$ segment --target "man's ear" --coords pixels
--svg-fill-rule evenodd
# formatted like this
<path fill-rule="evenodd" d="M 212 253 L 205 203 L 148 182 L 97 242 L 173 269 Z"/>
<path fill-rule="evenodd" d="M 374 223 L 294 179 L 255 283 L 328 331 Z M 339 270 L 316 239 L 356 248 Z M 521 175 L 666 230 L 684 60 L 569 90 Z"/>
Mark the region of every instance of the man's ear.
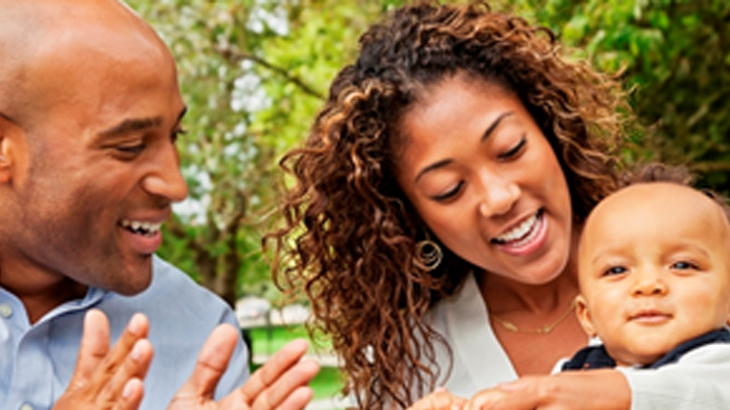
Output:
<path fill-rule="evenodd" d="M 22 130 L 5 117 L 0 114 L 0 184 L 6 184 L 12 180 L 15 159 L 14 145 L 17 143 L 16 138 L 22 138 Z"/>
<path fill-rule="evenodd" d="M 594 327 L 590 312 L 588 309 L 586 300 L 581 293 L 576 298 L 575 302 L 576 304 L 576 312 L 579 321 L 585 332 L 592 338 L 596 336 L 597 334 Z"/>

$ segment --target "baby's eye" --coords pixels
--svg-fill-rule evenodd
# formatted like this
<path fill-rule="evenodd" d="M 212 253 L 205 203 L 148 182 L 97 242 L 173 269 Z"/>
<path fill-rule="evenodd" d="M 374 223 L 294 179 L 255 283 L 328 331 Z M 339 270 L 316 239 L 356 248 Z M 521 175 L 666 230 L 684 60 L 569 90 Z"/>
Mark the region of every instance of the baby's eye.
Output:
<path fill-rule="evenodd" d="M 680 261 L 672 263 L 671 267 L 672 269 L 681 270 L 685 270 L 698 269 L 698 267 L 694 264 L 690 262 L 684 261 Z"/>
<path fill-rule="evenodd" d="M 629 271 L 628 270 L 627 268 L 623 266 L 614 266 L 610 267 L 604 271 L 603 276 L 621 275 Z"/>

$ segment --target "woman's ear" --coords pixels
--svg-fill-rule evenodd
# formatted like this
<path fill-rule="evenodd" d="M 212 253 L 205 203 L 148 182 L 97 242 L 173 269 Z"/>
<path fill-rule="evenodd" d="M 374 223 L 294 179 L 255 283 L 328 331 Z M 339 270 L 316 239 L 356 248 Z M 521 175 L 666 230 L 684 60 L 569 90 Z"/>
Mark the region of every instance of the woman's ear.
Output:
<path fill-rule="evenodd" d="M 576 298 L 575 302 L 576 304 L 576 312 L 579 321 L 584 330 L 589 336 L 591 338 L 595 337 L 597 334 L 594 327 L 590 312 L 588 308 L 587 303 L 585 299 L 581 293 Z"/>

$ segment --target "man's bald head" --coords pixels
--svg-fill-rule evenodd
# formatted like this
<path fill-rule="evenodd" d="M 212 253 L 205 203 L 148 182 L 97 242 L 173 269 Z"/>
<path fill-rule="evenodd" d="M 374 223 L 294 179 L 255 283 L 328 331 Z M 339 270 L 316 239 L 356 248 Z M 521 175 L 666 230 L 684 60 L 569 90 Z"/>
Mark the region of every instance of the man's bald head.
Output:
<path fill-rule="evenodd" d="M 149 55 L 169 54 L 161 57 L 173 61 L 167 49 L 152 28 L 123 3 L 117 0 L 0 0 L 0 62 L 0 114 L 18 125 L 34 123 L 33 114 L 65 98 L 64 91 L 75 86 L 72 82 L 64 81 L 64 70 L 79 70 L 78 59 L 87 60 L 89 70 L 93 70 L 97 61 L 112 58 L 126 59 L 125 51 L 135 47 L 143 49 Z M 59 76 L 49 76 L 48 67 L 54 67 Z M 73 68 L 66 64 L 74 61 Z"/>
<path fill-rule="evenodd" d="M 96 287 L 125 294 L 133 294 L 145 288 L 151 279 L 151 256 L 162 237 L 128 230 L 129 221 L 159 223 L 170 213 L 170 204 L 187 196 L 187 188 L 179 170 L 179 156 L 175 143 L 185 109 L 177 80 L 175 62 L 166 46 L 152 29 L 125 5 L 116 0 L 0 0 L 0 110 L 5 118 L 0 118 L 0 265 L 2 286 L 9 288 L 26 286 L 32 273 L 36 282 L 68 277 L 70 283 Z M 5 275 L 11 265 L 16 276 Z M 73 285 L 73 294 L 80 290 Z"/>

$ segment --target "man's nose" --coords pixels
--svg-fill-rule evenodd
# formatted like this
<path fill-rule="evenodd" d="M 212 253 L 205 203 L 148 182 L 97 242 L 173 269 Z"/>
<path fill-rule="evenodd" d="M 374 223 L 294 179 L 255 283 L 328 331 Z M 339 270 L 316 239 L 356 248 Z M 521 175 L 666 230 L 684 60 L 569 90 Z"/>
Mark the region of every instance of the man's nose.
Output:
<path fill-rule="evenodd" d="M 180 165 L 179 154 L 175 145 L 171 143 L 162 149 L 155 159 L 155 166 L 145 177 L 143 183 L 143 188 L 148 192 L 153 195 L 165 198 L 171 202 L 179 202 L 185 199 L 188 194 L 188 187 L 180 171 Z"/>

